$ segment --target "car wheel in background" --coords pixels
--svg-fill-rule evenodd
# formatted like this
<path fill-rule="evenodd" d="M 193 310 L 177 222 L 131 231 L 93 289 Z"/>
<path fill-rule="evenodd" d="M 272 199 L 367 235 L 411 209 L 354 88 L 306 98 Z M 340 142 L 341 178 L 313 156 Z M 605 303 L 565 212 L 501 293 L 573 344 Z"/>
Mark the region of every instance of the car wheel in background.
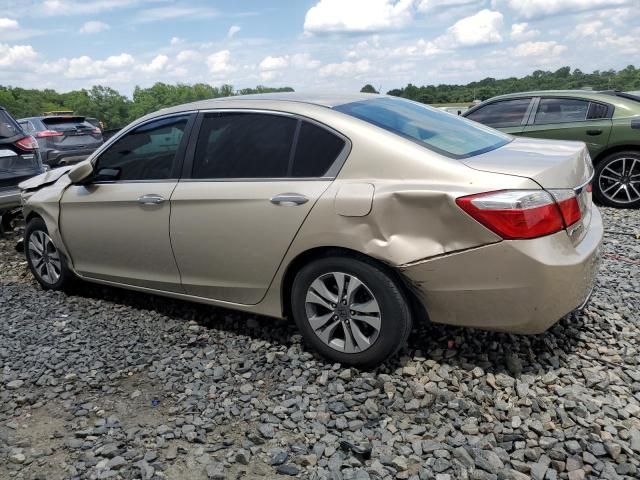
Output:
<path fill-rule="evenodd" d="M 640 152 L 634 151 L 624 151 L 609 155 L 596 164 L 593 193 L 596 200 L 606 206 L 626 208 L 636 208 L 640 206 Z"/>
<path fill-rule="evenodd" d="M 72 273 L 66 266 L 64 258 L 55 245 L 48 233 L 45 222 L 39 218 L 35 218 L 29 221 L 25 229 L 24 240 L 24 248 L 29 268 L 42 287 L 46 289 L 56 290 L 60 290 L 69 284 L 72 277 Z"/>
<path fill-rule="evenodd" d="M 336 256 L 316 260 L 303 267 L 294 278 L 291 297 L 294 318 L 306 341 L 325 357 L 343 364 L 367 368 L 378 365 L 397 352 L 405 343 L 412 326 L 412 318 L 409 303 L 399 282 L 384 269 L 366 258 L 360 259 Z"/>

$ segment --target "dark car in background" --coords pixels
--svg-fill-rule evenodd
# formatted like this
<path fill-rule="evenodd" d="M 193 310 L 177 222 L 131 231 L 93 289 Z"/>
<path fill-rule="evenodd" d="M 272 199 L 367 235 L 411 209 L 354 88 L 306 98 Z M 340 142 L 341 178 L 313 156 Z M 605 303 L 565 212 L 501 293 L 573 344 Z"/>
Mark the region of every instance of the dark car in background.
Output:
<path fill-rule="evenodd" d="M 27 134 L 17 122 L 4 108 L 0 106 L 0 216 L 3 228 L 7 228 L 13 216 L 13 212 L 21 205 L 19 183 L 33 176 L 43 173 L 44 169 L 39 156 L 38 144 L 33 136 Z"/>
<path fill-rule="evenodd" d="M 18 121 L 25 131 L 36 138 L 41 152 L 42 161 L 52 167 L 76 163 L 85 159 L 99 147 L 103 144 L 102 132 L 100 128 L 91 123 L 84 116 L 66 115 L 52 115 L 19 119 Z"/>
<path fill-rule="evenodd" d="M 631 208 L 640 207 L 640 96 L 614 91 L 569 90 L 565 91 L 542 91 L 510 94 L 492 98 L 463 113 L 464 117 L 514 135 L 550 139 L 582 141 L 586 143 L 595 168 L 593 187 L 594 196 L 602 205 Z"/>

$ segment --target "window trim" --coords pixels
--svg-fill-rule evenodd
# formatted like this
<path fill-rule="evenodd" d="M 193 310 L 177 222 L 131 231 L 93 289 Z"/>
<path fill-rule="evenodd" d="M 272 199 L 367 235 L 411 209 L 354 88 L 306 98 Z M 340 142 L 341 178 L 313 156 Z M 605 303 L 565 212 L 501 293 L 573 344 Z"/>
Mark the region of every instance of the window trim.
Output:
<path fill-rule="evenodd" d="M 535 106 L 531 113 L 529 120 L 526 126 L 531 126 L 542 127 L 548 125 L 561 125 L 569 123 L 592 122 L 597 121 L 612 120 L 615 109 L 614 105 L 604 102 L 598 100 L 594 100 L 576 96 L 545 95 L 546 96 L 539 96 L 535 98 Z M 541 124 L 535 124 L 535 118 L 539 105 L 543 99 L 564 99 L 584 101 L 588 103 L 587 116 L 592 103 L 602 105 L 607 107 L 607 116 L 602 118 L 592 119 L 585 118 L 584 120 L 578 120 L 567 122 L 561 122 Z"/>
<path fill-rule="evenodd" d="M 119 184 L 142 183 L 157 183 L 176 182 L 180 179 L 180 175 L 184 161 L 186 151 L 192 134 L 197 112 L 198 111 L 187 111 L 158 116 L 132 125 L 128 128 L 124 128 L 105 143 L 97 150 L 95 156 L 90 160 L 95 172 L 98 165 L 100 157 L 113 145 L 122 138 L 138 128 L 154 122 L 174 117 L 186 117 L 187 121 L 184 133 L 177 150 L 172 169 L 171 176 L 164 179 L 147 179 L 129 180 L 99 181 L 91 182 L 92 185 Z"/>
<path fill-rule="evenodd" d="M 469 116 L 482 109 L 495 104 L 504 102 L 529 99 L 529 103 L 519 125 L 501 126 L 494 126 L 480 122 L 481 124 L 494 129 L 511 128 L 516 128 L 519 126 L 523 127 L 527 125 L 533 109 L 533 106 L 538 97 L 530 96 L 524 96 L 520 97 L 503 98 L 492 101 L 484 102 L 469 110 L 462 116 L 467 119 L 478 122 Z"/>
<path fill-rule="evenodd" d="M 221 108 L 217 109 L 208 109 L 200 110 L 194 123 L 188 145 L 185 153 L 180 182 L 263 182 L 308 181 L 323 181 L 334 180 L 342 168 L 351 151 L 352 143 L 348 137 L 331 127 L 315 119 L 299 114 L 277 110 L 249 108 Z M 323 177 L 247 177 L 225 178 L 192 178 L 193 165 L 197 143 L 205 116 L 212 113 L 252 113 L 270 115 L 285 116 L 297 120 L 289 161 L 288 173 L 292 171 L 294 157 L 302 121 L 306 121 L 326 130 L 343 140 L 345 145 Z"/>

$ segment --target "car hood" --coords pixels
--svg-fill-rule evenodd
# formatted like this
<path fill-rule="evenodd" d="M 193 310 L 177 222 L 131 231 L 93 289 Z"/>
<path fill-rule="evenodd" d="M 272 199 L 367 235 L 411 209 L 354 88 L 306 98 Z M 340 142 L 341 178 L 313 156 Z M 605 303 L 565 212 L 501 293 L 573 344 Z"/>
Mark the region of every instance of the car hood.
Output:
<path fill-rule="evenodd" d="M 24 191 L 33 191 L 54 183 L 71 170 L 73 166 L 63 167 L 54 169 L 28 179 L 19 184 L 19 188 Z"/>
<path fill-rule="evenodd" d="M 574 188 L 588 182 L 593 174 L 593 166 L 585 144 L 581 142 L 547 140 L 515 137 L 513 141 L 496 150 L 462 160 L 464 164 L 471 168 L 482 171 L 526 177 L 535 181 L 544 188 Z"/>

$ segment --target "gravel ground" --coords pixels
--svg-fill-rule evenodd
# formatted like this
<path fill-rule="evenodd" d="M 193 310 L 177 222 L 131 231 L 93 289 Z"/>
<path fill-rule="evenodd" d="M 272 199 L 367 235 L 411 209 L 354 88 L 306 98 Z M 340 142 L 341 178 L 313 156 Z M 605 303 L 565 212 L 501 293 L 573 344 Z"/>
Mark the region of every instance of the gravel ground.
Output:
<path fill-rule="evenodd" d="M 640 241 L 633 235 L 640 230 L 640 211 L 603 210 L 607 225 L 602 268 L 594 296 L 586 311 L 565 318 L 544 335 L 525 337 L 421 324 L 400 357 L 371 373 L 329 364 L 303 348 L 293 324 L 111 288 L 81 284 L 73 294 L 43 292 L 28 273 L 23 257 L 12 249 L 17 237 L 0 240 L 0 478 L 23 479 L 101 478 L 146 479 L 266 478 L 419 479 L 525 479 L 640 478 Z"/>

